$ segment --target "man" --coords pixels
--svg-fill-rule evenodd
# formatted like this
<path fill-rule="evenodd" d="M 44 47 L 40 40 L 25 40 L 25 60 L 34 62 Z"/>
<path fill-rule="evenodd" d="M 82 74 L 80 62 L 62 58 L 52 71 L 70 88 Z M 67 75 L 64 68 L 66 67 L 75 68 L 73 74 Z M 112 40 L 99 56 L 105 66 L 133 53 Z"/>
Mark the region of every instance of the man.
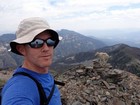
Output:
<path fill-rule="evenodd" d="M 41 18 L 37 17 L 32 17 L 34 18 L 28 18 L 22 21 L 21 22 L 16 33 L 16 39 L 11 42 L 10 43 L 11 50 L 14 54 L 15 53 L 24 57 L 24 60 L 22 66 L 16 69 L 15 72 L 16 73 L 20 72 L 24 72 L 30 75 L 36 79 L 42 86 L 44 90 L 47 97 L 48 97 L 50 93 L 54 83 L 54 79 L 53 78 L 49 72 L 49 66 L 51 65 L 52 61 L 54 48 L 56 47 L 59 42 L 59 37 L 57 32 L 51 29 L 47 22 Z M 30 78 L 26 76 L 20 75 L 16 75 L 11 78 L 6 84 L 3 89 L 2 94 L 2 105 L 40 105 L 40 98 L 38 89 L 36 83 Z M 54 92 L 51 99 L 50 100 L 49 105 L 61 105 L 60 93 L 57 87 L 55 85 Z"/>

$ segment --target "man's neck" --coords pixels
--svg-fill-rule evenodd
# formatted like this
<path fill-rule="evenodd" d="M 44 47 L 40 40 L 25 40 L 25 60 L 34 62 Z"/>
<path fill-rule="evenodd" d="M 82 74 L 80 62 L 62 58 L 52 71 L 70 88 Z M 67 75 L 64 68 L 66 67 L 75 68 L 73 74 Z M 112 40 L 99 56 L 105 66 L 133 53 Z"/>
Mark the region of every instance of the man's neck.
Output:
<path fill-rule="evenodd" d="M 22 66 L 23 67 L 30 70 L 41 74 L 45 74 L 48 73 L 48 67 L 40 67 L 26 62 L 24 62 Z"/>

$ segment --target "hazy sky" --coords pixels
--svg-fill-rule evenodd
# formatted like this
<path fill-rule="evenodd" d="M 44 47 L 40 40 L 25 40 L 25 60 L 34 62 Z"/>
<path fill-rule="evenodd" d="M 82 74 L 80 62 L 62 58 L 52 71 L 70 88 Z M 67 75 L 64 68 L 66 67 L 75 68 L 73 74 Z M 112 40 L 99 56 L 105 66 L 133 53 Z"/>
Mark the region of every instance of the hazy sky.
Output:
<path fill-rule="evenodd" d="M 63 29 L 67 29 L 76 31 L 80 32 L 81 31 L 88 30 L 92 30 L 113 29 L 136 29 L 134 28 L 140 29 L 140 0 L 0 0 L 0 32 L 14 32 L 17 28 L 17 26 L 22 19 L 33 16 L 36 17 L 44 17 L 55 30 Z"/>

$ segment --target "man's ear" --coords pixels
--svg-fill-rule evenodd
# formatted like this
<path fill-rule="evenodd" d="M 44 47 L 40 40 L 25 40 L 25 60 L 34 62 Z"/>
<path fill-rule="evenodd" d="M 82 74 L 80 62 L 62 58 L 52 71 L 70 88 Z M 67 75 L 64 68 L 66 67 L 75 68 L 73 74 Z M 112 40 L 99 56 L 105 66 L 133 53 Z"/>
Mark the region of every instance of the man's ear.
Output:
<path fill-rule="evenodd" d="M 23 55 L 25 55 L 25 46 L 23 45 L 16 45 L 16 49 Z"/>

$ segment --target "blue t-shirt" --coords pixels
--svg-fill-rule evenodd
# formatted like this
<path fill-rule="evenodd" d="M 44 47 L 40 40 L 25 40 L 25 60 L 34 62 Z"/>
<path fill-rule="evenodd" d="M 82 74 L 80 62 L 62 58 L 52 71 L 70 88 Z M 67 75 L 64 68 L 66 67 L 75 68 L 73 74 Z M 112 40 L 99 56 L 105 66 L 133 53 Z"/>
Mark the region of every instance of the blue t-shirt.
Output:
<path fill-rule="evenodd" d="M 2 91 L 2 105 L 40 105 L 40 98 L 38 89 L 35 82 L 31 79 L 28 77 L 21 75 L 17 75 L 8 80 Z M 14 72 L 25 72 L 29 74 L 35 78 L 41 83 L 47 96 L 49 95 L 54 83 L 54 80 L 51 74 L 50 73 L 44 74 L 40 74 L 29 70 L 24 68 L 19 68 Z M 49 103 L 49 105 L 62 105 L 61 102 L 60 94 L 59 90 L 57 86 L 55 86 L 55 89 L 52 97 Z"/>

